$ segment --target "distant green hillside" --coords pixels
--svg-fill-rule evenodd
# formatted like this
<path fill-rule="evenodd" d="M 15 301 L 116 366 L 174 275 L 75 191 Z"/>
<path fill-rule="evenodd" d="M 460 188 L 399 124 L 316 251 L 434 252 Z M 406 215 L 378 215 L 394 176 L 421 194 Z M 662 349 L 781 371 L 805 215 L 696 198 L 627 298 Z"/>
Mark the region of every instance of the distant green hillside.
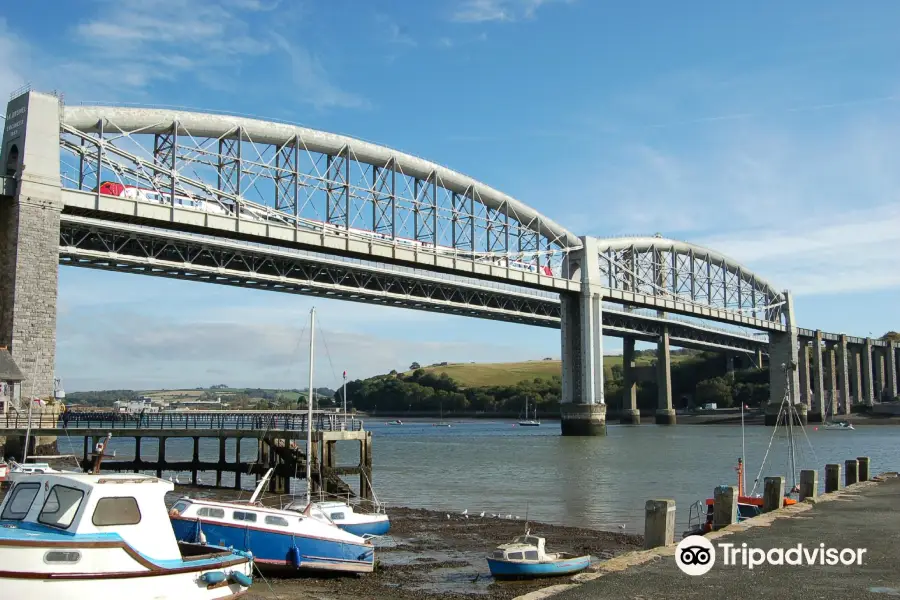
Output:
<path fill-rule="evenodd" d="M 554 377 L 561 377 L 561 360 L 533 360 L 524 362 L 498 363 L 449 363 L 445 365 L 435 365 L 420 367 L 424 372 L 438 375 L 445 374 L 465 388 L 500 386 L 513 386 L 525 381 L 532 381 L 537 378 L 548 380 Z M 616 366 L 621 367 L 623 359 L 621 355 L 604 355 L 604 371 L 607 378 L 611 377 Z M 635 362 L 637 366 L 648 366 L 656 360 L 650 355 L 642 354 L 637 356 Z M 671 358 L 673 364 L 693 359 L 692 355 L 673 354 Z M 413 374 L 413 369 L 402 374 L 407 377 Z"/>

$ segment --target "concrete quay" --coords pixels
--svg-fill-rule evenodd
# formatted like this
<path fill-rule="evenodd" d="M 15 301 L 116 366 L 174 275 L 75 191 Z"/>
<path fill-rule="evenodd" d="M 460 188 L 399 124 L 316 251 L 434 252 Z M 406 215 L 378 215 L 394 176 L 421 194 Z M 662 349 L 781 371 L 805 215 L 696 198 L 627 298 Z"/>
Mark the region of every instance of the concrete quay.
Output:
<path fill-rule="evenodd" d="M 716 548 L 715 564 L 706 574 L 693 576 L 684 573 L 676 566 L 675 555 L 681 532 L 677 532 L 675 544 L 621 556 L 601 564 L 599 570 L 578 575 L 561 584 L 521 596 L 517 600 L 534 600 L 551 597 L 555 600 L 620 599 L 747 598 L 768 597 L 782 600 L 799 599 L 837 600 L 900 595 L 900 573 L 895 562 L 900 549 L 900 478 L 892 473 L 821 496 L 816 499 L 770 512 L 741 523 L 732 525 L 706 536 Z M 765 550 L 796 547 L 798 543 L 807 548 L 865 549 L 861 565 L 758 565 L 751 570 L 746 566 L 723 565 L 719 543 Z"/>

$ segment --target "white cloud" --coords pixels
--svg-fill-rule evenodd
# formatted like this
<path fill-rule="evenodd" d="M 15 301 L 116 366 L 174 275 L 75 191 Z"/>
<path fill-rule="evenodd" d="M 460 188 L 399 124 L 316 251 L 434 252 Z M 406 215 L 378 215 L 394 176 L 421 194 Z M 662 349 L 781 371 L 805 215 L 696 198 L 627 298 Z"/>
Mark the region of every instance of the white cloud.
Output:
<path fill-rule="evenodd" d="M 229 91 L 247 82 L 247 76 L 261 60 L 268 63 L 282 59 L 291 66 L 293 88 L 285 97 L 321 108 L 333 107 L 356 108 L 366 106 L 365 100 L 341 89 L 333 80 L 321 60 L 297 42 L 288 43 L 277 31 L 291 31 L 291 37 L 297 37 L 297 22 L 305 7 L 294 3 L 284 6 L 275 14 L 281 0 L 226 0 L 95 0 L 96 13 L 75 25 L 72 33 L 85 52 L 74 52 L 55 68 L 67 82 L 69 92 L 80 99 L 113 101 L 142 94 L 150 97 L 156 84 L 185 84 L 190 89 L 198 84 L 210 90 Z M 100 83 L 101 94 L 104 98 L 95 98 Z M 269 85 L 283 85 L 286 81 L 278 80 Z"/>
<path fill-rule="evenodd" d="M 545 5 L 553 3 L 562 3 L 571 4 L 576 0 L 463 0 L 452 15 L 451 19 L 458 22 L 479 23 L 497 21 L 514 21 L 522 19 L 529 19 L 534 17 L 538 9 Z"/>
<path fill-rule="evenodd" d="M 371 105 L 364 98 L 342 90 L 331 81 L 319 59 L 311 54 L 306 48 L 289 42 L 286 38 L 278 34 L 272 33 L 272 37 L 280 49 L 286 53 L 291 61 L 292 71 L 292 81 L 297 91 L 317 108 L 339 107 L 344 108 L 367 108 Z"/>

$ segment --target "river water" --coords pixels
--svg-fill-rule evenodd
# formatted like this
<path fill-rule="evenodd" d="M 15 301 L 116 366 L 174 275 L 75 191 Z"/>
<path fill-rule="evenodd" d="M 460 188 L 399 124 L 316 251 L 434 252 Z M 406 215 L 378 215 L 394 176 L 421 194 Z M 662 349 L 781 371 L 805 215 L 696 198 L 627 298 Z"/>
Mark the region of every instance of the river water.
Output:
<path fill-rule="evenodd" d="M 607 437 L 561 437 L 558 422 L 547 422 L 539 427 L 521 428 L 512 421 L 485 421 L 453 422 L 451 427 L 434 427 L 431 420 L 405 420 L 403 426 L 368 420 L 365 427 L 374 433 L 374 486 L 379 499 L 388 505 L 427 508 L 455 513 L 512 515 L 537 521 L 573 526 L 621 530 L 642 534 L 646 499 L 674 498 L 677 509 L 677 536 L 687 527 L 689 506 L 698 499 L 710 497 L 718 484 L 737 485 L 735 466 L 742 453 L 742 429 L 733 425 L 627 426 L 609 425 Z M 824 464 L 864 456 L 871 457 L 871 474 L 900 469 L 897 453 L 897 427 L 885 425 L 860 425 L 853 431 L 794 428 L 794 440 L 797 469 L 818 469 L 820 488 L 824 487 Z M 744 431 L 747 487 L 749 491 L 766 457 L 757 492 L 762 493 L 762 476 L 785 475 L 790 486 L 789 438 L 785 427 L 747 426 Z M 189 460 L 192 446 L 190 439 L 171 439 L 166 450 L 168 460 Z M 338 465 L 358 463 L 357 444 L 348 442 L 337 444 Z M 122 459 L 133 456 L 133 440 L 118 436 L 109 445 Z M 60 451 L 81 454 L 83 438 L 60 438 Z M 216 460 L 218 449 L 216 440 L 201 440 L 201 460 Z M 145 438 L 141 451 L 144 460 L 154 460 L 157 454 L 156 441 Z M 255 461 L 256 447 L 249 440 L 242 445 L 242 461 Z M 214 483 L 214 474 L 203 474 L 201 483 Z M 228 440 L 228 460 L 234 455 L 234 440 Z M 244 488 L 253 488 L 252 478 L 244 476 Z M 296 492 L 306 484 L 294 480 Z M 189 475 L 181 473 L 180 482 L 189 481 Z"/>

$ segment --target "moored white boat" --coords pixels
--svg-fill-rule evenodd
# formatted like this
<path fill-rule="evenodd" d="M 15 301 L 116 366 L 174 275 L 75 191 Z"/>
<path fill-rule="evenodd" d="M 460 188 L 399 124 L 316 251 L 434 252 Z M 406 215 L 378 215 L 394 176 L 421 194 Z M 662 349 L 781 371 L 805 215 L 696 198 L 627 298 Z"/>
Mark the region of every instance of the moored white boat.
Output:
<path fill-rule="evenodd" d="M 200 541 L 229 546 L 251 552 L 259 568 L 334 571 L 356 573 L 369 573 L 374 569 L 374 547 L 369 541 L 330 524 L 303 515 L 295 511 L 267 507 L 253 503 L 226 502 L 183 498 L 176 502 L 170 512 L 170 520 L 179 540 L 189 542 Z"/>
<path fill-rule="evenodd" d="M 314 502 L 310 505 L 302 501 L 296 501 L 287 505 L 286 509 L 305 514 L 313 518 L 326 523 L 332 523 L 341 529 L 358 536 L 379 536 L 384 535 L 390 530 L 390 523 L 388 515 L 381 512 L 368 513 L 364 512 L 356 512 L 353 505 L 342 501 L 328 501 Z"/>
<path fill-rule="evenodd" d="M 169 521 L 163 496 L 174 488 L 170 482 L 146 475 L 46 474 L 31 474 L 14 485 L 0 506 L 0 583 L 5 597 L 38 600 L 121 598 L 132 600 L 162 600 L 229 599 L 243 595 L 252 583 L 252 558 L 249 554 L 213 546 L 178 544 Z"/>
<path fill-rule="evenodd" d="M 590 555 L 578 556 L 561 552 L 551 553 L 545 552 L 545 538 L 528 534 L 517 537 L 513 542 L 498 546 L 487 558 L 490 571 L 495 578 L 534 578 L 565 575 L 577 573 L 590 566 Z"/>

